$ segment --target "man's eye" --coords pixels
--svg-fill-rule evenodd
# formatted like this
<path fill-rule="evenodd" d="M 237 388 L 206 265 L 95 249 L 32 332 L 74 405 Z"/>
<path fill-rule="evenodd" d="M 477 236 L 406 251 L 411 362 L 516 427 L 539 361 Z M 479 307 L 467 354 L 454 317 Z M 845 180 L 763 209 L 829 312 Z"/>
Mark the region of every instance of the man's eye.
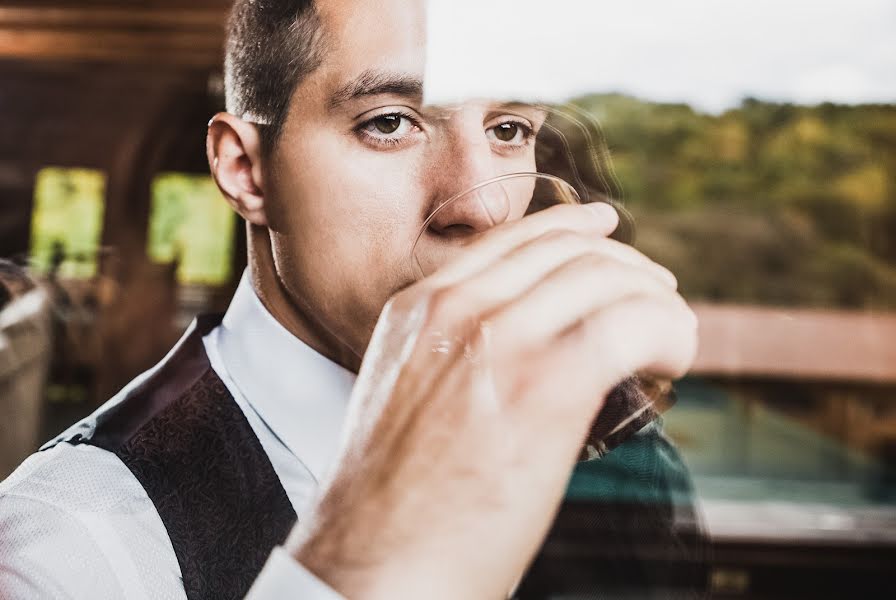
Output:
<path fill-rule="evenodd" d="M 412 116 L 398 112 L 378 115 L 356 127 L 356 134 L 366 143 L 382 147 L 395 148 L 412 142 L 421 130 L 420 125 Z"/>
<path fill-rule="evenodd" d="M 385 115 L 376 118 L 371 122 L 378 132 L 385 134 L 390 134 L 395 132 L 401 124 L 402 118 L 400 115 Z"/>
<path fill-rule="evenodd" d="M 521 123 L 508 121 L 487 129 L 487 133 L 489 137 L 503 144 L 516 145 L 522 145 L 526 143 L 533 133 L 532 129 Z"/>
<path fill-rule="evenodd" d="M 373 137 L 382 138 L 387 135 L 391 138 L 398 137 L 411 133 L 417 128 L 415 121 L 407 115 L 399 113 L 390 113 L 377 116 L 364 123 L 360 126 L 360 130 Z"/>

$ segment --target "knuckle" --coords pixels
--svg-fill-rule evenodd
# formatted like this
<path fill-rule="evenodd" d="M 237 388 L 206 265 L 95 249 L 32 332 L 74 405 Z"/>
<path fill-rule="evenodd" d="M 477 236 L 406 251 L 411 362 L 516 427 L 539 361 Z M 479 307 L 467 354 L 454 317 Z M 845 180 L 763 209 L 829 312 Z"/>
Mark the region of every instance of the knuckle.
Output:
<path fill-rule="evenodd" d="M 668 376 L 675 378 L 679 378 L 685 375 L 691 367 L 696 356 L 698 343 L 697 328 L 697 322 L 695 314 L 680 296 L 676 296 L 675 301 L 666 309 L 663 321 L 667 332 L 663 337 L 666 341 L 665 347 L 662 352 Z"/>
<path fill-rule="evenodd" d="M 540 348 L 541 334 L 537 320 L 523 314 L 517 310 L 511 309 L 492 313 L 489 317 L 485 329 L 491 354 L 497 361 L 511 361 L 511 366 L 515 360 L 523 357 L 529 357 Z"/>
<path fill-rule="evenodd" d="M 602 287 L 607 287 L 637 290 L 641 289 L 650 290 L 657 286 L 653 283 L 655 279 L 628 264 L 613 259 L 599 253 L 588 252 L 577 257 L 568 263 L 568 267 L 576 271 L 581 271 L 581 279 L 594 284 L 598 284 Z"/>
<path fill-rule="evenodd" d="M 410 293 L 406 290 L 402 290 L 388 299 L 381 312 L 381 318 L 387 316 L 397 315 L 401 316 L 410 314 L 418 300 L 417 294 Z"/>
<path fill-rule="evenodd" d="M 566 247 L 583 245 L 585 236 L 573 231 L 566 229 L 553 229 L 542 233 L 533 240 L 532 244 L 541 247 L 546 247 L 552 250 Z"/>
<path fill-rule="evenodd" d="M 611 238 L 603 238 L 598 241 L 606 251 L 631 262 L 650 265 L 658 264 L 647 255 L 633 246 L 620 242 Z"/>
<path fill-rule="evenodd" d="M 478 322 L 479 307 L 481 303 L 469 289 L 461 282 L 460 284 L 436 288 L 428 292 L 425 307 L 424 320 L 427 325 L 467 337 L 471 331 L 476 329 Z"/>
<path fill-rule="evenodd" d="M 388 300 L 386 305 L 392 307 L 395 309 L 401 309 L 409 307 L 418 302 L 421 294 L 418 286 L 412 286 L 401 290 L 396 293 Z"/>
<path fill-rule="evenodd" d="M 637 277 L 637 270 L 628 265 L 612 259 L 598 253 L 590 253 L 582 257 L 582 263 L 585 267 L 594 272 L 594 276 L 608 282 L 613 281 L 617 281 L 621 279 Z"/>
<path fill-rule="evenodd" d="M 564 275 L 569 275 L 583 286 L 590 286 L 598 282 L 602 284 L 609 280 L 612 275 L 612 267 L 606 264 L 606 260 L 602 257 L 593 253 L 584 253 L 569 260 L 559 267 L 558 271 Z"/>
<path fill-rule="evenodd" d="M 679 285 L 678 279 L 673 272 L 666 267 L 654 261 L 648 259 L 655 272 L 657 273 L 666 281 L 673 290 L 677 290 Z"/>
<path fill-rule="evenodd" d="M 606 314 L 601 314 L 582 323 L 583 337 L 600 353 L 603 367 L 617 376 L 630 374 L 642 368 L 655 368 L 665 376 L 677 378 L 685 374 L 690 367 L 696 354 L 696 331 L 691 311 L 679 296 L 667 292 L 640 295 Z"/>
<path fill-rule="evenodd" d="M 427 303 L 432 293 L 432 288 L 423 282 L 421 282 L 415 285 L 402 289 L 389 298 L 384 307 L 383 312 L 389 312 L 393 314 L 406 315 L 418 310 L 420 306 Z"/>
<path fill-rule="evenodd" d="M 538 243 L 559 244 L 572 239 L 574 235 L 573 232 L 567 229 L 554 229 L 541 233 L 536 240 Z"/>
<path fill-rule="evenodd" d="M 432 289 L 426 294 L 426 321 L 430 324 L 446 324 L 453 321 L 458 302 L 456 288 L 450 286 Z"/>

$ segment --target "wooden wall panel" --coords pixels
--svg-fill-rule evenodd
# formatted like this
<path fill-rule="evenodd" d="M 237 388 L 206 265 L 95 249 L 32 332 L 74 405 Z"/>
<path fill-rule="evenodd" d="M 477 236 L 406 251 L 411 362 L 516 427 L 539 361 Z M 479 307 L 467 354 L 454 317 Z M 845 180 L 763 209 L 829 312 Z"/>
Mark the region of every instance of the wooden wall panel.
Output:
<path fill-rule="evenodd" d="M 214 68 L 221 63 L 226 13 L 230 2 L 215 1 L 198 3 L 144 2 L 103 2 L 89 3 L 55 2 L 0 5 L 0 59 L 84 61 Z"/>
<path fill-rule="evenodd" d="M 145 254 L 152 178 L 161 170 L 207 172 L 204 151 L 204 138 L 207 121 L 217 108 L 208 90 L 209 70 L 126 64 L 86 64 L 78 62 L 14 61 L 0 61 L 0 176 L 0 256 L 21 256 L 27 252 L 35 173 L 44 166 L 88 167 L 104 170 L 108 176 L 102 244 L 108 255 L 101 267 L 104 275 L 116 282 L 117 293 L 112 304 L 104 308 L 100 322 L 103 361 L 97 374 L 95 403 L 105 399 L 136 374 L 150 366 L 165 353 L 177 335 L 172 328 L 176 306 L 176 284 L 171 268 L 153 264 Z"/>

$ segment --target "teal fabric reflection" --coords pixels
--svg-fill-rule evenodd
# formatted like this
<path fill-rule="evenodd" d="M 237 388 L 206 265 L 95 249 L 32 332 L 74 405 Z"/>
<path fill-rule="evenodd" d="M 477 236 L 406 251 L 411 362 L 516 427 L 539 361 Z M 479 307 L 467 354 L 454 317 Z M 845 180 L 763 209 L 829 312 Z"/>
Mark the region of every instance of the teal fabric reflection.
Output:
<path fill-rule="evenodd" d="M 687 469 L 678 451 L 662 432 L 662 420 L 657 420 L 647 426 L 627 441 L 602 458 L 578 463 L 571 477 L 566 494 L 566 500 L 599 501 L 648 502 L 692 506 L 694 501 L 694 489 Z"/>
<path fill-rule="evenodd" d="M 677 449 L 663 433 L 661 420 L 656 420 L 603 457 L 579 463 L 571 476 L 564 501 L 546 541 L 515 596 L 521 600 L 541 598 L 662 599 L 696 599 L 705 597 L 709 551 L 697 514 L 694 489 L 688 470 Z"/>

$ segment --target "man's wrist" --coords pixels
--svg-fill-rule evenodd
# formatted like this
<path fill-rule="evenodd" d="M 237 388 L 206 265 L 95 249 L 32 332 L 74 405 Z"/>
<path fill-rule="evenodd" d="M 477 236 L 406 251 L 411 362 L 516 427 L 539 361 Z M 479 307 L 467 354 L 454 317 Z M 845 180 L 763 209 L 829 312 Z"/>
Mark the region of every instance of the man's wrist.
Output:
<path fill-rule="evenodd" d="M 291 597 L 300 597 L 304 600 L 346 600 L 345 596 L 339 593 L 294 559 L 283 547 L 275 547 L 265 565 L 246 597 L 246 600 L 268 600 Z"/>
<path fill-rule="evenodd" d="M 417 556 L 415 561 L 392 554 L 385 560 L 375 562 L 356 557 L 349 548 L 338 548 L 328 536 L 315 536 L 289 542 L 286 547 L 292 558 L 338 593 L 348 599 L 361 598 L 368 600 L 426 597 L 432 599 L 470 597 L 469 590 L 455 589 L 451 584 L 450 578 L 439 572 L 443 569 L 438 558 L 431 556 Z"/>
<path fill-rule="evenodd" d="M 351 559 L 347 548 L 342 548 L 336 534 L 326 535 L 304 531 L 297 526 L 293 531 L 285 546 L 292 558 L 317 577 L 342 595 L 348 598 L 358 597 L 360 592 L 364 592 L 365 598 L 370 596 L 371 587 L 374 587 L 370 573 L 372 569 L 362 565 L 356 560 Z"/>

